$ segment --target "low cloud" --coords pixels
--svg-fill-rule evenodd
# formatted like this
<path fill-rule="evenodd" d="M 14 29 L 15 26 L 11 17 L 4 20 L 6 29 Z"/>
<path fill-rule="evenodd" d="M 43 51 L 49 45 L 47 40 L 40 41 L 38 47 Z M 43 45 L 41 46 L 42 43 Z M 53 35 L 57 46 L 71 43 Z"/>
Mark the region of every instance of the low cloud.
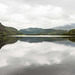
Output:
<path fill-rule="evenodd" d="M 71 13 L 67 13 L 67 11 L 66 11 L 61 7 L 59 7 L 51 5 L 39 5 L 41 4 L 34 5 L 23 3 L 22 2 L 23 0 L 20 2 L 20 0 L 19 1 L 18 3 L 16 0 L 12 1 L 12 2 L 10 1 L 7 3 L 0 1 L 3 3 L 0 3 L 0 20 L 3 24 L 7 26 L 11 26 L 16 28 L 19 29 L 31 27 L 37 27 L 46 28 L 50 28 L 66 24 L 75 22 L 75 18 L 71 15 L 74 15 Z"/>

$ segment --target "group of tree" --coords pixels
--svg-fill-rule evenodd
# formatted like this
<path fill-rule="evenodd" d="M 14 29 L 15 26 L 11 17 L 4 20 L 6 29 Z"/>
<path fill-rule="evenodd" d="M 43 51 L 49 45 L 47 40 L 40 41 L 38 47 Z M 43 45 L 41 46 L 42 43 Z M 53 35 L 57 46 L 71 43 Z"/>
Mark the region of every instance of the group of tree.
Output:
<path fill-rule="evenodd" d="M 71 29 L 73 30 L 69 30 L 66 34 L 65 32 L 64 35 L 70 35 L 75 36 L 75 29 Z"/>

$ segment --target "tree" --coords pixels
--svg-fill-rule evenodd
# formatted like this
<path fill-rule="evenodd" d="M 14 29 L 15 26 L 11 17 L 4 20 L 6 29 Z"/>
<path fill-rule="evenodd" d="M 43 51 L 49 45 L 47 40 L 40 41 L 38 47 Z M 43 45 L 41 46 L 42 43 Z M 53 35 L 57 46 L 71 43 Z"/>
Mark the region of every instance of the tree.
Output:
<path fill-rule="evenodd" d="M 69 31 L 70 36 L 71 35 L 75 35 L 75 29 L 73 29 Z"/>

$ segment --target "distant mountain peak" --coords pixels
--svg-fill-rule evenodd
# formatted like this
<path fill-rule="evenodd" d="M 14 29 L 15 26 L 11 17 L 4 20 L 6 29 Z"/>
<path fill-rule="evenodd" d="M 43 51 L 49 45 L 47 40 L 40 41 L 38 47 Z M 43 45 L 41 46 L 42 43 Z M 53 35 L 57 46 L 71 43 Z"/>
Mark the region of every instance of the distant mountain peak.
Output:
<path fill-rule="evenodd" d="M 56 27 L 53 29 L 57 29 L 68 30 L 75 29 L 75 23 L 70 23 L 72 24 L 67 24 L 63 26 Z"/>

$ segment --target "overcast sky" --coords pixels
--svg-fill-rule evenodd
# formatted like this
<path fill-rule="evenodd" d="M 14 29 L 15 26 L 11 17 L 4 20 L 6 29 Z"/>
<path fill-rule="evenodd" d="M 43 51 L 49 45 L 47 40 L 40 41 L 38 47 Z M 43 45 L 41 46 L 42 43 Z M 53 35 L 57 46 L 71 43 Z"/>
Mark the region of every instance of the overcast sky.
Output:
<path fill-rule="evenodd" d="M 0 0 L 0 22 L 5 25 L 7 26 L 11 26 L 16 28 L 19 29 L 31 27 L 35 27 L 46 28 L 50 28 L 58 26 L 61 26 L 66 24 L 75 23 L 75 0 Z"/>

